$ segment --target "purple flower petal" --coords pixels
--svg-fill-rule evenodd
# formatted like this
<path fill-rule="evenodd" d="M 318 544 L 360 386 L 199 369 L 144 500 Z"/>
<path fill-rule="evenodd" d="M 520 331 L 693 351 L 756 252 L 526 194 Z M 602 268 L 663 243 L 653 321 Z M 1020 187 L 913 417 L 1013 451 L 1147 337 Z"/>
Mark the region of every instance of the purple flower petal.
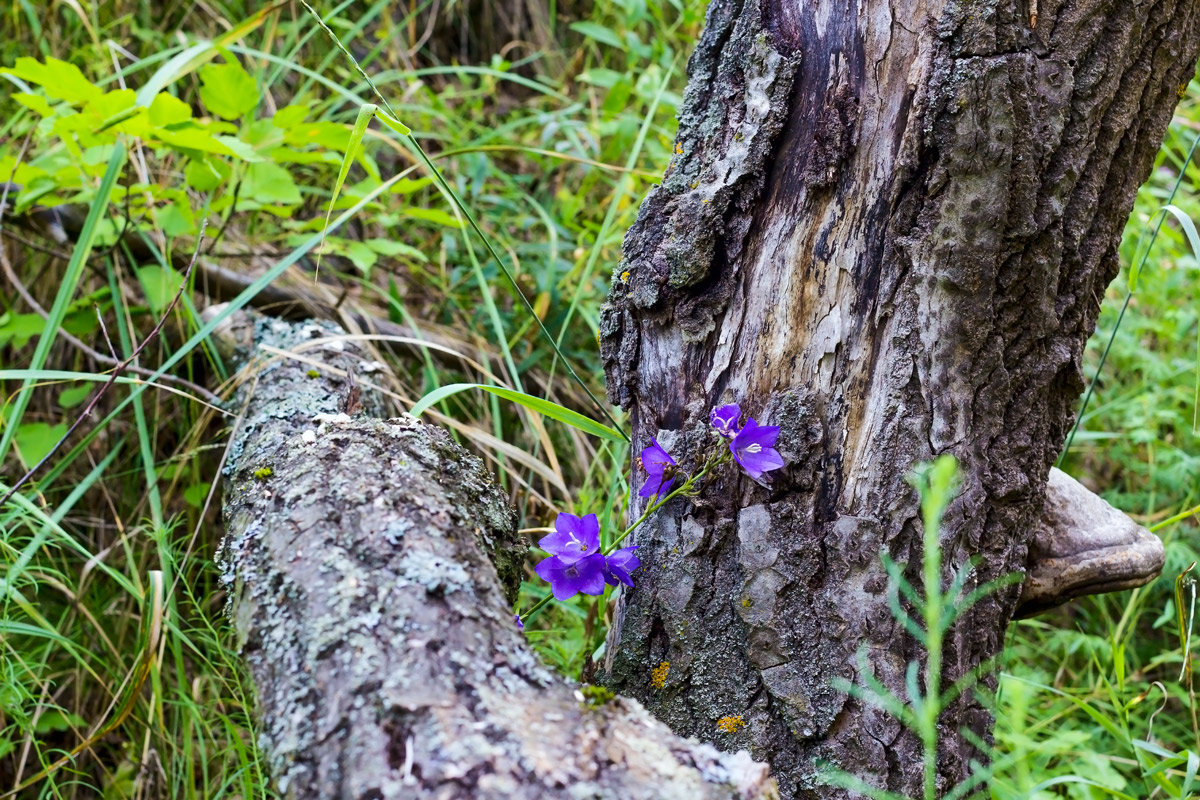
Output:
<path fill-rule="evenodd" d="M 728 404 L 713 409 L 710 414 L 710 424 L 723 438 L 733 438 L 739 431 L 738 422 L 741 413 L 738 404 Z"/>
<path fill-rule="evenodd" d="M 550 584 L 554 598 L 560 601 L 569 599 L 578 593 L 597 595 L 602 594 L 605 584 L 604 575 L 605 557 L 598 552 L 585 557 L 574 563 L 567 564 L 556 556 L 551 556 L 538 563 L 534 568 L 536 573 Z"/>
<path fill-rule="evenodd" d="M 639 491 L 639 496 L 647 497 L 668 492 L 674 480 L 673 469 L 676 463 L 672 457 L 652 438 L 652 444 L 641 452 L 640 461 L 647 474 L 648 478 Z"/>
<path fill-rule="evenodd" d="M 537 545 L 552 555 L 558 557 L 564 564 L 572 564 L 599 550 L 599 524 L 595 514 L 589 514 L 581 518 L 565 512 L 559 514 L 555 522 L 555 531 L 542 538 Z"/>
<path fill-rule="evenodd" d="M 665 479 L 661 475 L 657 476 L 650 476 L 640 489 L 639 494 L 640 497 L 650 497 L 656 495 L 669 493 L 671 487 L 674 479 L 670 478 Z"/>
<path fill-rule="evenodd" d="M 640 546 L 636 545 L 630 547 L 622 548 L 607 556 L 604 572 L 605 582 L 615 587 L 619 582 L 631 587 L 634 585 L 629 574 L 640 566 L 640 561 L 632 552 Z"/>
<path fill-rule="evenodd" d="M 745 426 L 730 443 L 730 449 L 736 461 L 753 479 L 759 479 L 762 473 L 783 467 L 785 463 L 773 446 L 778 438 L 779 426 L 759 426 L 753 418 L 749 418 Z"/>

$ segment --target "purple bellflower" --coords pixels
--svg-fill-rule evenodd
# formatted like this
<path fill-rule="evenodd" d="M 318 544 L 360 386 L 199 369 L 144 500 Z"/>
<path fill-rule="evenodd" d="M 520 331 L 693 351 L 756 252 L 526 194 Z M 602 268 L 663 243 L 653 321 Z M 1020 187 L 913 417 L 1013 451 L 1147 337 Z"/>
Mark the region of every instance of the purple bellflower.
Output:
<path fill-rule="evenodd" d="M 779 426 L 759 426 L 753 418 L 748 418 L 746 424 L 730 443 L 730 449 L 736 461 L 750 477 L 758 480 L 764 472 L 784 467 L 784 462 L 780 454 L 773 448 L 779 433 Z"/>
<path fill-rule="evenodd" d="M 654 495 L 665 494 L 669 491 L 673 483 L 676 463 L 672 457 L 652 438 L 652 445 L 643 450 L 639 459 L 648 476 L 639 493 L 639 497 L 649 497 Z"/>
<path fill-rule="evenodd" d="M 629 547 L 622 548 L 607 556 L 604 572 L 605 582 L 615 587 L 620 582 L 630 587 L 634 585 L 629 574 L 640 566 L 640 561 L 633 553 L 640 545 L 636 545 Z"/>
<path fill-rule="evenodd" d="M 586 556 L 572 563 L 564 563 L 558 556 L 551 556 L 538 563 L 535 567 L 536 574 L 551 584 L 552 593 L 555 599 L 561 601 L 569 599 L 578 593 L 590 595 L 600 595 L 605 589 L 605 557 L 597 552 Z"/>
<path fill-rule="evenodd" d="M 604 591 L 606 559 L 599 551 L 599 524 L 596 516 L 592 513 L 581 518 L 569 513 L 560 513 L 555 522 L 555 531 L 542 538 L 538 545 L 551 555 L 534 566 L 535 573 L 551 584 L 554 598 L 561 601 L 568 599 L 578 593 L 598 595 Z"/>
<path fill-rule="evenodd" d="M 581 518 L 569 513 L 560 513 L 555 521 L 555 530 L 539 541 L 539 547 L 558 558 L 565 564 L 572 564 L 597 551 L 599 547 L 599 523 L 595 514 L 589 514 Z"/>
<path fill-rule="evenodd" d="M 710 414 L 710 424 L 720 436 L 729 439 L 734 438 L 739 430 L 738 421 L 740 417 L 740 407 L 736 404 L 728 404 L 713 409 Z"/>

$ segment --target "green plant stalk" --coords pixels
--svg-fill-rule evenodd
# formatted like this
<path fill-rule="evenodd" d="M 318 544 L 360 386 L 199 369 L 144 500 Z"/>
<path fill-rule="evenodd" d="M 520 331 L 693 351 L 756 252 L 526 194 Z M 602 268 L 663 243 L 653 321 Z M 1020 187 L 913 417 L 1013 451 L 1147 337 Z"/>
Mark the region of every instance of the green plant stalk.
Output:
<path fill-rule="evenodd" d="M 938 755 L 938 719 L 941 709 L 941 684 L 944 629 L 942 622 L 944 598 L 941 587 L 942 556 L 939 538 L 941 509 L 933 509 L 930 502 L 924 510 L 923 560 L 924 606 L 927 657 L 925 673 L 925 697 L 921 705 L 918 719 L 924 754 L 924 800 L 936 800 L 936 786 Z"/>

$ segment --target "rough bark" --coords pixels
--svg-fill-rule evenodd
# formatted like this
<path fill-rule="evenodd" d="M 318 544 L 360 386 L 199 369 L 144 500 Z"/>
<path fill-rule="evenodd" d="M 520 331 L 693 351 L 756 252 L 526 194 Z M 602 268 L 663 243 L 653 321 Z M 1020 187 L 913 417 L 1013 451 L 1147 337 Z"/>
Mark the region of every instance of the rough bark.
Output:
<path fill-rule="evenodd" d="M 601 327 L 610 398 L 631 412 L 636 450 L 654 436 L 686 465 L 697 457 L 710 407 L 735 400 L 756 420 L 782 426 L 779 449 L 789 463 L 763 488 L 742 477 L 724 476 L 693 500 L 676 504 L 639 533 L 642 579 L 623 599 L 609 644 L 609 683 L 638 698 L 675 730 L 769 758 L 786 797 L 836 796 L 820 785 L 814 761 L 828 758 L 883 788 L 914 794 L 920 788 L 920 746 L 895 720 L 832 689 L 832 678 L 857 680 L 856 653 L 864 647 L 876 676 L 902 693 L 905 665 L 922 654 L 888 612 L 880 551 L 902 562 L 920 562 L 917 497 L 903 478 L 914 462 L 953 453 L 964 468 L 963 492 L 950 509 L 941 535 L 951 567 L 977 556 L 979 582 L 1022 568 L 1052 463 L 1064 440 L 1082 386 L 1080 360 L 1105 288 L 1117 271 L 1117 244 L 1136 189 L 1147 173 L 1174 105 L 1194 69 L 1200 25 L 1195 2 L 1040 2 L 901 0 L 861 4 L 714 0 L 691 63 L 675 158 L 626 238 Z M 983 602 L 949 635 L 946 678 L 955 678 L 998 651 L 1019 592 L 1014 587 Z M 940 776 L 946 789 L 967 775 L 969 750 L 957 733 L 964 726 L 985 737 L 991 720 L 983 708 L 968 700 L 945 714 Z M 734 735 L 717 731 L 716 719 L 741 713 L 749 724 Z M 651 685 L 653 669 L 669 662 L 665 687 Z"/>
<path fill-rule="evenodd" d="M 350 387 L 329 375 L 310 376 L 310 364 L 278 359 L 261 367 L 240 391 L 245 414 L 231 441 L 224 514 L 227 532 L 219 555 L 231 589 L 230 612 L 258 691 L 262 746 L 284 797 L 300 799 L 383 800 L 387 798 L 768 798 L 777 796 L 765 765 L 672 734 L 637 702 L 618 699 L 593 704 L 541 664 L 525 643 L 510 611 L 525 551 L 514 531 L 514 514 L 480 463 L 438 430 L 410 418 L 383 420 L 342 415 Z M 329 326 L 291 324 L 259 321 L 255 334 L 285 349 L 329 334 Z M 343 341 L 330 341 L 304 354 L 340 370 L 366 370 L 357 351 Z M 373 393 L 364 390 L 360 400 L 371 410 Z"/>

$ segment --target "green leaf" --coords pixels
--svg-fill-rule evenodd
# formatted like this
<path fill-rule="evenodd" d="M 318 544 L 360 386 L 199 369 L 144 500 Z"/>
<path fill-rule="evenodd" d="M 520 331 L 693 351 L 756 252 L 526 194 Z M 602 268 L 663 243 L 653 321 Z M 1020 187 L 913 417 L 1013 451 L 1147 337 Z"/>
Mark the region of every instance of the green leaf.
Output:
<path fill-rule="evenodd" d="M 186 199 L 177 199 L 157 212 L 157 221 L 163 233 L 169 237 L 176 237 L 194 234 L 196 227 L 194 216 Z"/>
<path fill-rule="evenodd" d="M 457 218 L 445 211 L 438 209 L 432 209 L 426 208 L 415 207 L 404 209 L 404 215 L 413 218 L 426 221 L 456 229 L 461 229 L 462 225 Z"/>
<path fill-rule="evenodd" d="M 195 508 L 202 508 L 207 497 L 212 484 L 208 482 L 201 482 L 188 486 L 183 492 L 183 499 L 189 505 Z"/>
<path fill-rule="evenodd" d="M 221 159 L 213 156 L 198 156 L 190 158 L 184 172 L 186 185 L 198 191 L 205 192 L 211 191 L 227 180 L 231 173 L 231 169 L 228 163 Z"/>
<path fill-rule="evenodd" d="M 15 348 L 25 347 L 29 340 L 37 336 L 42 332 L 44 325 L 42 318 L 36 314 L 16 314 L 9 312 L 0 317 L 0 347 L 10 343 Z"/>
<path fill-rule="evenodd" d="M 50 117 L 55 113 L 53 108 L 45 98 L 39 95 L 24 93 L 16 93 L 11 95 L 12 99 L 36 112 L 43 117 Z"/>
<path fill-rule="evenodd" d="M 179 290 L 183 276 L 171 269 L 156 265 L 137 268 L 137 274 L 146 296 L 147 302 L 153 312 L 157 316 L 161 315 L 169 305 Z"/>
<path fill-rule="evenodd" d="M 375 252 L 385 256 L 394 257 L 404 256 L 423 263 L 428 263 L 428 258 L 423 251 L 404 243 L 388 239 L 375 238 L 366 240 L 362 243 Z"/>
<path fill-rule="evenodd" d="M 323 244 L 325 232 L 328 228 L 334 206 L 341 191 L 350 168 L 361 149 L 361 142 L 371 118 L 378 108 L 373 104 L 365 103 L 360 108 L 347 145 L 344 154 L 337 178 L 335 182 L 328 206 L 322 236 Z M 318 254 L 318 268 L 320 253 L 319 249 Z"/>
<path fill-rule="evenodd" d="M 166 92 L 160 92 L 150 105 L 148 110 L 150 124 L 156 127 L 166 126 L 186 122 L 192 118 L 192 112 L 189 105 Z"/>
<path fill-rule="evenodd" d="M 58 400 L 60 407 L 67 409 L 73 408 L 81 403 L 89 397 L 93 388 L 85 384 L 80 386 L 68 388 L 63 390 L 59 393 Z"/>
<path fill-rule="evenodd" d="M 209 64 L 200 68 L 199 73 L 202 83 L 200 91 L 201 100 L 210 111 L 220 117 L 231 120 L 239 119 L 256 107 L 260 98 L 256 82 L 241 66 L 235 59 L 222 64 Z"/>
<path fill-rule="evenodd" d="M 278 128 L 283 129 L 289 129 L 303 122 L 308 113 L 309 109 L 307 105 L 289 105 L 278 110 L 271 119 L 273 125 Z"/>
<path fill-rule="evenodd" d="M 56 709 L 51 709 L 43 713 L 38 717 L 34 727 L 35 733 L 42 735 L 55 731 L 63 731 L 71 729 L 82 729 L 86 727 L 86 721 L 79 715 Z"/>
<path fill-rule="evenodd" d="M 627 49 L 625 44 L 617 33 L 606 27 L 592 22 L 576 22 L 569 25 L 570 29 L 598 42 L 623 50 Z"/>
<path fill-rule="evenodd" d="M 266 161 L 249 165 L 242 184 L 241 197 L 267 204 L 273 203 L 295 205 L 302 201 L 301 195 L 290 173 L 284 168 L 274 163 Z"/>
<path fill-rule="evenodd" d="M 377 109 L 375 114 L 378 119 L 394 131 L 403 136 L 409 136 L 411 133 L 411 129 L 400 121 L 381 109 Z"/>
<path fill-rule="evenodd" d="M 516 403 L 551 418 L 572 426 L 588 434 L 618 442 L 624 441 L 623 435 L 615 430 L 553 402 L 510 389 L 482 384 L 462 383 L 444 386 L 434 390 L 423 397 L 412 407 L 411 413 L 414 417 L 418 417 L 433 405 L 454 394 L 473 389 L 479 389 Z"/>
<path fill-rule="evenodd" d="M 102 90 L 89 81 L 78 67 L 72 64 L 49 56 L 44 64 L 32 58 L 22 57 L 17 59 L 13 68 L 0 70 L 0 73 L 10 74 L 41 86 L 49 96 L 77 104 L 83 104 L 103 94 Z"/>
<path fill-rule="evenodd" d="M 15 446 L 23 462 L 27 465 L 32 465 L 41 461 L 65 435 L 68 427 L 64 424 L 51 425 L 41 422 L 19 424 L 15 439 Z"/>
<path fill-rule="evenodd" d="M 87 104 L 88 108 L 106 122 L 105 127 L 116 123 L 108 120 L 136 110 L 136 95 L 134 91 L 129 89 L 116 89 L 104 93 L 91 99 Z"/>
<path fill-rule="evenodd" d="M 173 129 L 157 128 L 152 131 L 153 138 L 174 149 L 188 151 L 195 151 L 229 156 L 235 154 L 232 150 L 210 131 L 195 124 Z"/>

